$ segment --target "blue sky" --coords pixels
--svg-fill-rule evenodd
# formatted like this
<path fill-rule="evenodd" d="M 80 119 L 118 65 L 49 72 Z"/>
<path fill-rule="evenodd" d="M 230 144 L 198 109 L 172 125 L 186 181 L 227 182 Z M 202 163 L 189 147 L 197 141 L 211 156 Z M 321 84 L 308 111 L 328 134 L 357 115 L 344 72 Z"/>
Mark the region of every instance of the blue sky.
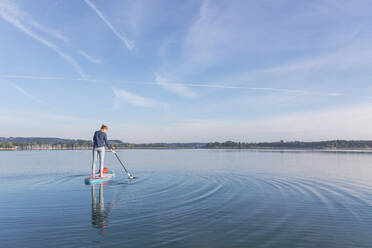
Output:
<path fill-rule="evenodd" d="M 91 139 L 92 133 L 103 123 L 110 125 L 109 138 L 132 142 L 175 142 L 235 140 L 248 141 L 351 139 L 372 139 L 372 18 L 369 1 L 318 0 L 310 1 L 284 1 L 190 0 L 186 1 L 104 0 L 36 0 L 0 0 L 0 124 L 0 136 L 34 136 Z"/>

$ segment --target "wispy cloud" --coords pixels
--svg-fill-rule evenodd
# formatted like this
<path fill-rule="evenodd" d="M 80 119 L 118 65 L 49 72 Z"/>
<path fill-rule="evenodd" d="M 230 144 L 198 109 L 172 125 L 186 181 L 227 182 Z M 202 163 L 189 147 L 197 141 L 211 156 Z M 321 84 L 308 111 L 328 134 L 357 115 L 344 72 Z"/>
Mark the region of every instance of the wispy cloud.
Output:
<path fill-rule="evenodd" d="M 188 97 L 194 97 L 198 95 L 190 89 L 190 87 L 199 88 L 208 88 L 226 90 L 239 90 L 272 92 L 305 95 L 323 96 L 338 97 L 363 97 L 363 96 L 347 94 L 343 93 L 336 92 L 318 91 L 314 91 L 299 89 L 282 88 L 262 87 L 251 87 L 236 85 L 223 84 L 223 82 L 193 83 L 164 83 L 159 84 L 159 78 L 155 82 L 151 81 L 135 81 L 113 80 L 105 80 L 90 78 L 89 79 L 83 78 L 72 78 L 56 77 L 34 76 L 21 75 L 7 74 L 0 74 L 0 78 L 4 78 L 7 79 L 11 78 L 18 79 L 36 79 L 41 80 L 78 81 L 82 81 L 111 84 L 119 84 L 142 85 L 160 85 L 170 91 Z"/>
<path fill-rule="evenodd" d="M 279 92 L 284 93 L 297 94 L 310 95 L 331 96 L 352 96 L 346 94 L 334 92 L 328 92 L 312 91 L 297 89 L 276 88 L 266 87 L 251 87 L 239 86 L 229 85 L 209 84 L 195 84 L 191 83 L 193 84 L 188 84 L 189 86 L 194 87 L 212 88 L 223 89 L 235 89 L 239 90 L 258 91 Z"/>
<path fill-rule="evenodd" d="M 51 107 L 51 105 L 44 101 L 32 95 L 25 90 L 23 88 L 16 84 L 12 82 L 9 82 L 7 83 L 11 86 L 23 95 L 35 102 L 36 102 L 42 105 L 47 105 L 45 106 Z"/>
<path fill-rule="evenodd" d="M 372 56 L 372 52 L 370 48 L 372 39 L 370 38 L 363 41 L 357 40 L 353 42 L 347 46 L 343 47 L 336 51 L 326 53 L 319 56 L 314 57 L 306 57 L 301 60 L 290 63 L 270 67 L 255 71 L 253 72 L 272 73 L 289 73 L 310 71 L 329 70 L 345 70 L 353 68 L 370 67 L 371 63 Z"/>
<path fill-rule="evenodd" d="M 57 31 L 44 26 L 43 26 L 35 21 L 30 17 L 28 18 L 30 25 L 31 25 L 36 28 L 45 33 L 66 43 L 70 41 L 69 38 L 68 38 Z"/>
<path fill-rule="evenodd" d="M 2 0 L 0 3 L 0 17 L 2 18 L 26 34 L 39 42 L 53 50 L 61 57 L 66 61 L 73 66 L 76 71 L 81 77 L 85 77 L 85 73 L 78 63 L 69 55 L 65 53 L 55 44 L 49 41 L 26 26 L 26 25 L 35 26 L 37 24 L 33 20 L 31 21 L 27 18 L 28 14 L 20 10 L 18 6 L 11 2 L 6 0 Z"/>
<path fill-rule="evenodd" d="M 128 49 L 128 50 L 132 51 L 134 48 L 133 42 L 123 35 L 120 34 L 116 29 L 107 19 L 102 13 L 92 2 L 88 0 L 84 0 L 87 5 L 96 13 L 99 17 L 109 28 L 114 34 L 116 36 L 121 40 Z"/>
<path fill-rule="evenodd" d="M 35 80 L 33 79 L 42 80 L 64 80 L 81 81 L 89 81 L 88 79 L 84 78 L 71 78 L 59 77 L 41 76 L 22 75 L 8 74 L 0 74 L 0 78 L 4 78 L 23 79 L 28 79 Z"/>
<path fill-rule="evenodd" d="M 81 50 L 77 50 L 77 53 L 84 57 L 85 58 L 90 62 L 96 64 L 101 64 L 102 62 L 101 60 L 90 55 L 89 55 L 85 52 Z"/>
<path fill-rule="evenodd" d="M 197 96 L 197 93 L 192 90 L 188 87 L 183 84 L 177 83 L 171 83 L 167 82 L 167 79 L 158 75 L 156 75 L 156 79 L 155 80 L 158 85 L 164 88 L 169 91 L 177 94 L 181 96 L 189 98 L 193 98 Z"/>
<path fill-rule="evenodd" d="M 32 18 L 29 14 L 25 12 L 17 5 L 7 0 L 4 0 L 0 2 L 0 12 L 4 12 L 27 23 L 31 26 L 49 35 L 62 41 L 66 42 L 70 41 L 68 40 L 70 39 L 63 35 L 59 32 L 50 28 L 44 26 L 39 23 Z"/>
<path fill-rule="evenodd" d="M 237 46 L 234 45 L 236 37 L 236 26 L 231 23 L 231 18 L 225 9 L 219 8 L 214 5 L 219 5 L 214 1 L 205 0 L 201 1 L 201 5 L 195 19 L 187 29 L 183 40 L 180 41 L 180 56 L 178 61 L 171 63 L 169 71 L 175 72 L 178 75 L 184 76 L 198 72 L 215 65 L 221 62 L 221 58 L 231 55 Z"/>
<path fill-rule="evenodd" d="M 188 29 L 187 35 L 185 38 L 184 48 L 187 56 L 192 58 L 193 62 L 205 63 L 209 63 L 213 61 L 215 56 L 215 50 L 220 42 L 224 40 L 227 37 L 229 37 L 228 30 L 224 30 L 218 22 L 216 17 L 217 11 L 212 8 L 209 0 L 204 0 L 199 10 L 197 18 Z"/>
<path fill-rule="evenodd" d="M 159 53 L 163 55 L 163 59 L 160 72 L 164 75 L 170 74 L 173 78 L 180 78 L 201 73 L 207 69 L 225 63 L 233 57 L 237 55 L 241 56 L 250 46 L 246 44 L 242 45 L 243 42 L 249 43 L 247 38 L 252 31 L 247 29 L 246 24 L 242 21 L 243 17 L 239 14 L 241 10 L 240 4 L 234 3 L 234 1 L 228 1 L 222 2 L 205 0 L 203 1 L 197 1 L 200 5 L 198 12 L 188 21 L 188 25 L 184 31 L 184 34 L 176 44 L 168 47 L 166 43 L 170 42 L 166 40 L 163 45 L 159 49 Z M 176 53 L 167 52 L 163 50 L 172 50 L 176 45 L 178 50 Z"/>
<path fill-rule="evenodd" d="M 122 89 L 114 87 L 112 87 L 113 92 L 115 96 L 115 106 L 117 107 L 122 103 L 126 103 L 134 106 L 143 107 L 158 107 L 167 108 L 169 104 L 160 102 L 151 98 L 148 98 L 144 97 L 134 94 Z"/>

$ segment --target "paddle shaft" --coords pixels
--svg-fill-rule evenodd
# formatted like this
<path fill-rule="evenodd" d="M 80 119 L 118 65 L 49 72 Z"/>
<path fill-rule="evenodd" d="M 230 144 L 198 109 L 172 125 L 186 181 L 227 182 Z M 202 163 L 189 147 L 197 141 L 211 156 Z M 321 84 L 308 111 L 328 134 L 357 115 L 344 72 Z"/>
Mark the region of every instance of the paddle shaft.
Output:
<path fill-rule="evenodd" d="M 120 159 L 116 152 L 114 153 L 116 157 L 124 169 L 127 174 L 130 175 L 130 174 L 127 169 L 126 169 L 124 165 Z"/>

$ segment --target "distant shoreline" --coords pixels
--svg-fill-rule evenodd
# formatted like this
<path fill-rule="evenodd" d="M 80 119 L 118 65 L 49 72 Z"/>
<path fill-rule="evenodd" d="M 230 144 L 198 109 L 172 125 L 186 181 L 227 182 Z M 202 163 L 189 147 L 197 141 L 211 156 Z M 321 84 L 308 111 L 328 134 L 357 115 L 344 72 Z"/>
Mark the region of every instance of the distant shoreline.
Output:
<path fill-rule="evenodd" d="M 340 140 L 318 141 L 311 142 L 295 141 L 263 142 L 259 142 L 253 143 L 228 141 L 222 142 L 214 142 L 204 143 L 200 142 L 180 143 L 142 143 L 138 144 L 134 143 L 126 143 L 119 140 L 109 140 L 110 144 L 116 149 L 157 149 L 161 150 L 168 149 L 230 149 L 253 150 L 312 150 L 333 151 L 348 150 L 353 151 L 357 150 L 362 151 L 372 151 L 372 141 L 368 140 Z M 91 150 L 93 145 L 91 140 L 71 139 L 50 138 L 32 137 L 10 137 L 8 138 L 0 137 L 0 151 L 4 150 L 8 151 L 23 150 Z"/>
<path fill-rule="evenodd" d="M 372 152 L 372 148 L 292 148 L 294 147 L 288 148 L 201 148 L 179 147 L 167 147 L 169 148 L 161 147 L 137 147 L 133 148 L 113 148 L 116 150 L 238 150 L 261 151 L 265 151 L 270 152 L 268 151 L 278 152 L 282 151 L 295 152 L 300 152 L 305 151 L 309 152 L 313 151 L 314 152 L 358 152 L 365 153 Z M 88 148 L 84 147 L 76 147 L 74 148 L 36 148 L 28 149 L 6 148 L 0 148 L 0 152 L 3 151 L 15 151 L 13 152 L 22 151 L 67 151 L 92 150 L 92 147 Z M 109 149 L 106 149 L 106 152 L 109 152 Z"/>

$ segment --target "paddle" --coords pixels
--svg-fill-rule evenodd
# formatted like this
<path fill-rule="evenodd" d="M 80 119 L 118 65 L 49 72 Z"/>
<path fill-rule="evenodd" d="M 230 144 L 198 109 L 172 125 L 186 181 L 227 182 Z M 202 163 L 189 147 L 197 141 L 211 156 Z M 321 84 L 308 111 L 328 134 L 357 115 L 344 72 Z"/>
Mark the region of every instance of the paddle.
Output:
<path fill-rule="evenodd" d="M 124 165 L 117 154 L 115 150 L 114 152 L 113 152 L 120 163 L 124 169 L 127 174 L 129 179 L 133 179 L 135 177 L 131 175 L 125 167 Z"/>

